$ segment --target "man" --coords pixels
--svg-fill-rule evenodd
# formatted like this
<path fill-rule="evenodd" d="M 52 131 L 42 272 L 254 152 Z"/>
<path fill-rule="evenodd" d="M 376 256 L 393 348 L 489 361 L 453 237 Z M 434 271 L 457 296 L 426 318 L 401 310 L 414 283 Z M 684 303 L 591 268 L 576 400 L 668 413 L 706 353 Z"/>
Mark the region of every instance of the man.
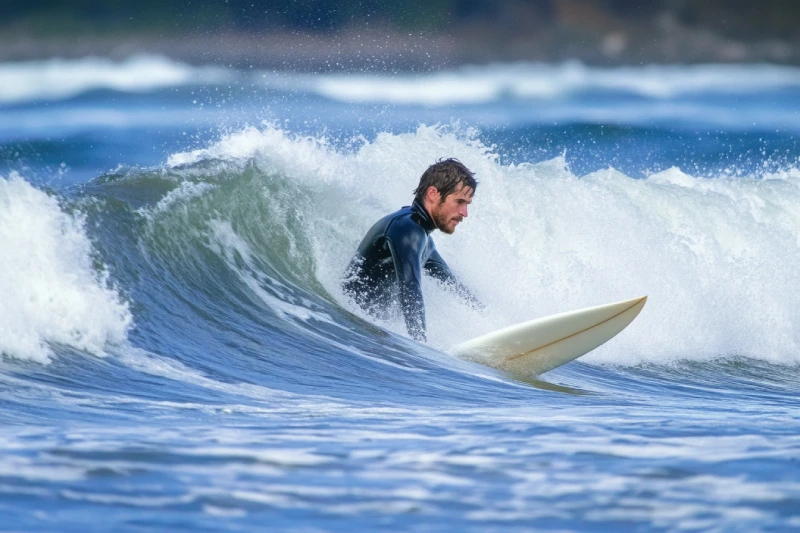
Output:
<path fill-rule="evenodd" d="M 426 342 L 426 323 L 421 283 L 423 270 L 432 277 L 452 286 L 461 296 L 475 304 L 479 303 L 468 289 L 456 279 L 438 252 L 430 235 L 436 229 L 451 235 L 460 222 L 468 216 L 468 209 L 477 186 L 473 173 L 459 161 L 451 158 L 434 163 L 424 172 L 416 189 L 413 204 L 383 218 L 373 225 L 359 246 L 345 273 L 343 288 L 361 307 L 374 316 L 385 318 L 391 301 L 399 301 L 409 335 L 421 342 Z"/>

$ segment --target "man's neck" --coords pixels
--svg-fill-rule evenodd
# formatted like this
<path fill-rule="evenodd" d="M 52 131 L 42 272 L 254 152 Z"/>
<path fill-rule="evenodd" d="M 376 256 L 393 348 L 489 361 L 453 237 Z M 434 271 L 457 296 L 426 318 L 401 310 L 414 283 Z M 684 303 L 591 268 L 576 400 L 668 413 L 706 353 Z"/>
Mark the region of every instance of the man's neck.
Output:
<path fill-rule="evenodd" d="M 438 229 L 438 225 L 436 224 L 436 220 L 433 215 L 433 211 L 431 206 L 428 200 L 424 199 L 422 203 L 422 207 L 426 212 L 433 225 L 436 229 Z"/>
<path fill-rule="evenodd" d="M 423 202 L 415 201 L 415 202 L 424 213 L 427 219 L 425 225 L 428 226 L 425 230 L 429 233 L 434 230 L 439 228 L 436 224 L 435 220 L 432 215 L 432 211 L 429 207 L 428 203 L 424 201 Z"/>

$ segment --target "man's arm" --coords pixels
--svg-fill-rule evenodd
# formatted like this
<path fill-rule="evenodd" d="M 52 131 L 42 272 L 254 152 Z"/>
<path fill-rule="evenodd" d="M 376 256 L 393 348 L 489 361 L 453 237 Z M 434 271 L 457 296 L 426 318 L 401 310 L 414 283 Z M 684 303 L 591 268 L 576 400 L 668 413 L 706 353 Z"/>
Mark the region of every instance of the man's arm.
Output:
<path fill-rule="evenodd" d="M 477 307 L 481 308 L 485 307 L 464 284 L 457 279 L 436 249 L 434 250 L 424 267 L 425 271 L 432 277 L 452 287 L 458 295 L 471 304 Z"/>
<path fill-rule="evenodd" d="M 422 228 L 414 224 L 394 223 L 387 231 L 387 238 L 391 251 L 398 283 L 400 303 L 407 329 L 412 338 L 420 342 L 426 342 L 426 323 L 423 297 L 421 288 L 422 256 L 427 240 L 427 236 Z"/>

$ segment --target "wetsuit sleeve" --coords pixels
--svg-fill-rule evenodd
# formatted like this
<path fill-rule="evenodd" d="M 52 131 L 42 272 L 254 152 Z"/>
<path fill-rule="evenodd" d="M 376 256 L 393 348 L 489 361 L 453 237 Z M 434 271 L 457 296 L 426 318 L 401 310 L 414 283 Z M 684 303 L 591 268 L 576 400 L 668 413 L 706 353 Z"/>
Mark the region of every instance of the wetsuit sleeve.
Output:
<path fill-rule="evenodd" d="M 425 271 L 432 277 L 452 287 L 458 295 L 471 304 L 481 308 L 485 307 L 464 284 L 457 279 L 439 253 L 435 248 L 424 267 Z"/>
<path fill-rule="evenodd" d="M 416 340 L 422 342 L 426 342 L 426 323 L 423 297 L 421 288 L 422 258 L 427 242 L 427 236 L 424 231 L 415 224 L 404 227 L 394 227 L 401 224 L 393 224 L 387 232 L 387 240 L 389 244 L 395 268 L 399 290 L 399 300 L 409 335 Z"/>

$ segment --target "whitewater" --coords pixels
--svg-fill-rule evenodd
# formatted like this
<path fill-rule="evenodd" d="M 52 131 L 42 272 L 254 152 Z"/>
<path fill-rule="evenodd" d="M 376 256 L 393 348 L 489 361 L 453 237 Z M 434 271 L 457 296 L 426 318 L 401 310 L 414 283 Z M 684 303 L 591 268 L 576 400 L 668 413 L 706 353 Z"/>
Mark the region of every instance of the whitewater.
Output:
<path fill-rule="evenodd" d="M 797 143 L 800 69 L 765 65 L 598 69 L 576 63 L 469 66 L 442 72 L 358 75 L 258 72 L 185 65 L 157 56 L 115 62 L 98 58 L 0 65 L 0 79 L 16 79 L 0 90 L 0 432 L 0 529 L 14 531 L 269 530 L 652 531 L 790 531 L 800 527 L 797 385 L 800 381 L 800 150 Z M 407 204 L 426 166 L 443 157 L 458 157 L 481 182 L 467 218 L 453 235 L 433 234 L 442 257 L 486 306 L 473 309 L 433 279 L 424 279 L 429 342 L 421 345 L 408 337 L 399 314 L 380 321 L 362 312 L 340 289 L 341 274 L 366 230 L 379 218 Z M 648 294 L 648 304 L 630 328 L 592 353 L 542 376 L 515 377 L 448 355 L 449 348 L 474 336 L 531 318 Z M 52 86 L 69 71 L 71 83 Z"/>

